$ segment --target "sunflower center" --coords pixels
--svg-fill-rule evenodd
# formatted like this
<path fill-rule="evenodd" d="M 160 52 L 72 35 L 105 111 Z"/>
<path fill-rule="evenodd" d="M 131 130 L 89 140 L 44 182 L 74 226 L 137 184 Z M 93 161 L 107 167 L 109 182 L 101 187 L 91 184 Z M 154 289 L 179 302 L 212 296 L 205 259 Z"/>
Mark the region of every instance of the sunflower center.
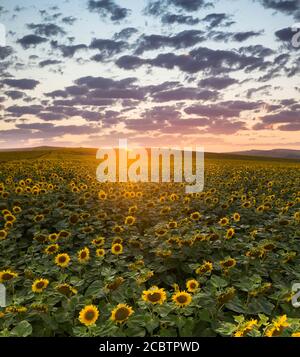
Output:
<path fill-rule="evenodd" d="M 63 256 L 59 258 L 59 262 L 62 263 L 66 262 L 66 258 L 67 257 Z"/>
<path fill-rule="evenodd" d="M 42 289 L 44 286 L 45 285 L 44 282 L 39 282 L 36 284 L 36 288 L 38 289 Z"/>
<path fill-rule="evenodd" d="M 120 308 L 116 311 L 115 316 L 116 320 L 118 321 L 122 321 L 126 319 L 127 319 L 127 318 L 129 314 L 129 312 L 127 308 L 123 307 L 121 308 Z"/>
<path fill-rule="evenodd" d="M 2 275 L 2 279 L 4 280 L 8 280 L 12 279 L 13 275 L 9 273 L 5 273 Z"/>
<path fill-rule="evenodd" d="M 82 252 L 81 255 L 82 260 L 83 259 L 87 257 L 87 253 L 86 252 Z"/>
<path fill-rule="evenodd" d="M 95 312 L 91 310 L 90 310 L 86 312 L 85 316 L 86 320 L 91 321 L 93 320 L 95 316 Z"/>
<path fill-rule="evenodd" d="M 185 295 L 181 295 L 177 297 L 177 299 L 178 303 L 183 304 L 187 302 L 187 297 Z"/>
<path fill-rule="evenodd" d="M 156 302 L 160 300 L 161 298 L 161 294 L 159 292 L 156 292 L 148 294 L 148 300 L 151 302 Z"/>

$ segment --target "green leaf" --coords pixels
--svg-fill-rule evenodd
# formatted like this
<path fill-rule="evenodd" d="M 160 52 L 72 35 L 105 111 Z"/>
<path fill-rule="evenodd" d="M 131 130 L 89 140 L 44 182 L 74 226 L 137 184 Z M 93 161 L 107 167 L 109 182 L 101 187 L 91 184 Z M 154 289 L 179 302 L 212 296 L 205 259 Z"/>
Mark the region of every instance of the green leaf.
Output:
<path fill-rule="evenodd" d="M 32 331 L 32 327 L 30 323 L 29 322 L 24 320 L 25 321 L 22 321 L 16 326 L 12 329 L 11 333 L 16 336 L 19 337 L 26 337 L 30 335 L 31 335 Z"/>

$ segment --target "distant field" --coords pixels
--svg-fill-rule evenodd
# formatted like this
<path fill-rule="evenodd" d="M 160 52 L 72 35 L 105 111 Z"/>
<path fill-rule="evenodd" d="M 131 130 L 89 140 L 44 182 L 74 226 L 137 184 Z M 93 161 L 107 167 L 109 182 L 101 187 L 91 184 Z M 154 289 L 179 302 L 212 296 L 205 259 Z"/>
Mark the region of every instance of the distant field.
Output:
<path fill-rule="evenodd" d="M 300 334 L 300 310 L 291 304 L 293 283 L 300 282 L 300 161 L 290 160 L 247 157 L 234 155 L 206 154 L 204 192 L 187 195 L 182 183 L 101 183 L 96 180 L 96 149 L 50 149 L 0 153 L 0 282 L 7 288 L 7 306 L 0 308 L 0 336 L 290 336 Z"/>

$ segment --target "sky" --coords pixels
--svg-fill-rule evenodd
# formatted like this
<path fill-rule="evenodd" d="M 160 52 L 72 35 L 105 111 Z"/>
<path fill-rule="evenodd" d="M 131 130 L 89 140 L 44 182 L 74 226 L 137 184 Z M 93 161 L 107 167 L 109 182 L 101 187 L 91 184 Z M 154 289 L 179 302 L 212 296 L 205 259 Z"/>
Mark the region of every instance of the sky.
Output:
<path fill-rule="evenodd" d="M 129 146 L 202 146 L 206 151 L 217 152 L 281 148 L 300 149 L 300 0 L 75 0 L 31 1 L 0 0 L 0 148 L 16 148 L 50 145 L 57 146 L 86 147 L 117 146 L 119 139 L 127 138 Z"/>

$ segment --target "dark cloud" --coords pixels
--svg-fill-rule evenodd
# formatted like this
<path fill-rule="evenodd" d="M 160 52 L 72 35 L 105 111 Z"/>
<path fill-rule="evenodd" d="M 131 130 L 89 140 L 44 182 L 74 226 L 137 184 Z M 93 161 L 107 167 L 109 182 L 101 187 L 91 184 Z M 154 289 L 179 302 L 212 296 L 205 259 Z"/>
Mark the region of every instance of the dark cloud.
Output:
<path fill-rule="evenodd" d="M 127 42 L 123 41 L 118 41 L 106 39 L 93 39 L 89 47 L 89 48 L 94 49 L 96 49 L 100 51 L 100 53 L 92 57 L 92 59 L 99 62 L 108 58 L 110 58 L 115 55 L 121 53 L 124 49 L 128 48 L 128 46 Z"/>
<path fill-rule="evenodd" d="M 223 26 L 223 25 L 228 27 L 234 23 L 235 22 L 231 21 L 231 16 L 227 14 L 223 13 L 210 13 L 212 14 L 208 14 L 202 21 L 207 22 L 209 28 L 213 28 L 219 26 Z"/>
<path fill-rule="evenodd" d="M 177 67 L 182 71 L 192 74 L 203 70 L 206 73 L 217 74 L 226 73 L 238 70 L 252 71 L 256 69 L 259 70 L 265 69 L 269 63 L 264 62 L 264 59 L 252 56 L 247 56 L 232 50 L 215 50 L 204 47 L 200 47 L 200 48 L 190 51 L 189 54 L 183 55 L 177 55 L 173 53 L 167 53 L 161 54 L 152 59 L 144 59 L 137 56 L 124 56 L 115 61 L 118 67 L 129 70 L 138 68 L 143 65 L 151 65 L 156 67 L 160 67 L 168 69 L 172 69 Z"/>
<path fill-rule="evenodd" d="M 98 0 L 100 1 L 89 0 L 88 4 L 88 8 L 91 12 L 95 12 L 99 13 L 101 17 L 107 17 L 109 16 L 111 21 L 119 21 L 124 19 L 130 14 L 130 10 L 123 8 L 118 5 L 112 0 Z"/>
<path fill-rule="evenodd" d="M 174 101 L 189 100 L 216 100 L 218 96 L 218 92 L 207 90 L 200 90 L 196 88 L 183 87 L 177 89 L 166 91 L 159 92 L 154 94 L 153 97 L 154 100 L 160 102 Z"/>
<path fill-rule="evenodd" d="M 2 47 L 0 45 L 0 60 L 3 60 L 10 56 L 13 52 L 12 46 L 11 48 L 10 46 Z"/>
<path fill-rule="evenodd" d="M 12 114 L 17 117 L 21 117 L 23 115 L 30 114 L 35 115 L 33 114 L 38 114 L 43 108 L 43 107 L 39 105 L 21 106 L 15 105 L 7 108 L 6 107 L 6 111 Z"/>
<path fill-rule="evenodd" d="M 116 89 L 114 88 L 124 89 L 131 85 L 133 83 L 137 81 L 137 78 L 131 77 L 120 80 L 114 80 L 109 78 L 88 76 L 86 77 L 82 77 L 74 81 L 77 85 L 84 85 L 91 89 Z"/>
<path fill-rule="evenodd" d="M 2 82 L 2 83 L 11 87 L 26 90 L 30 90 L 35 88 L 40 82 L 35 80 L 29 79 L 4 79 Z"/>
<path fill-rule="evenodd" d="M 138 30 L 136 28 L 130 27 L 128 27 L 121 30 L 121 31 L 114 34 L 114 39 L 117 40 L 127 40 L 132 36 L 137 33 L 138 33 Z"/>
<path fill-rule="evenodd" d="M 58 42 L 56 41 L 51 41 L 51 46 L 53 49 L 57 49 L 60 50 L 64 58 L 65 57 L 73 57 L 76 52 L 82 50 L 86 50 L 87 48 L 88 47 L 84 44 L 70 45 L 66 45 L 58 44 Z"/>
<path fill-rule="evenodd" d="M 283 110 L 276 113 L 270 114 L 260 117 L 261 122 L 254 125 L 253 129 L 255 130 L 270 129 L 274 129 L 274 125 L 281 124 L 283 124 L 278 126 L 278 130 L 287 131 L 295 131 L 299 130 L 300 126 L 300 108 L 293 110 Z"/>
<path fill-rule="evenodd" d="M 73 25 L 75 21 L 76 23 L 77 19 L 77 18 L 72 16 L 68 16 L 61 19 L 61 21 L 65 24 L 69 25 Z"/>
<path fill-rule="evenodd" d="M 260 95 L 262 94 L 266 95 L 270 95 L 270 91 L 272 88 L 272 86 L 270 85 L 265 85 L 255 88 L 251 88 L 247 90 L 246 96 L 249 100 L 250 99 L 252 98 L 254 94 L 260 93 Z"/>
<path fill-rule="evenodd" d="M 227 102 L 222 102 L 214 104 L 208 105 L 193 105 L 189 107 L 185 108 L 184 112 L 190 115 L 195 115 L 212 119 L 217 118 L 238 118 L 243 111 L 250 111 L 259 109 L 262 105 L 262 103 L 258 102 L 231 101 L 230 101 L 225 101 Z"/>
<path fill-rule="evenodd" d="M 62 35 L 66 35 L 66 33 L 61 27 L 57 25 L 52 23 L 48 23 L 36 24 L 30 23 L 32 24 L 27 24 L 27 27 L 32 30 L 34 30 L 34 33 L 37 35 L 49 37 L 53 36 Z"/>
<path fill-rule="evenodd" d="M 31 34 L 29 35 L 27 35 L 17 40 L 17 44 L 18 42 L 24 49 L 28 49 L 29 47 L 34 46 L 47 42 L 47 38 L 42 37 L 37 35 Z"/>
<path fill-rule="evenodd" d="M 51 92 L 45 93 L 46 98 L 47 97 L 55 98 L 57 97 L 61 97 L 65 98 L 69 95 L 65 92 L 67 91 L 61 90 L 56 90 Z"/>
<path fill-rule="evenodd" d="M 173 36 L 153 35 L 143 35 L 139 40 L 137 49 L 135 50 L 135 54 L 140 55 L 145 51 L 154 50 L 166 47 L 173 47 L 177 49 L 191 47 L 198 43 L 205 41 L 204 32 L 199 30 L 185 30 Z"/>
<path fill-rule="evenodd" d="M 300 15 L 299 0 L 256 0 L 259 1 L 265 8 L 269 9 L 284 13 L 284 14 L 294 16 L 294 18 L 298 20 L 300 19 Z"/>
<path fill-rule="evenodd" d="M 195 17 L 181 14 L 177 14 L 167 13 L 163 15 L 161 19 L 162 23 L 170 25 L 177 23 L 177 24 L 194 25 L 200 23 L 200 19 Z"/>
<path fill-rule="evenodd" d="M 39 65 L 41 68 L 52 65 L 61 64 L 62 62 L 63 61 L 56 60 L 52 60 L 48 59 L 48 60 L 41 61 L 40 60 Z"/>
<path fill-rule="evenodd" d="M 249 55 L 261 57 L 266 57 L 270 56 L 274 54 L 274 50 L 271 49 L 263 46 L 261 45 L 249 45 L 251 46 L 241 47 L 239 48 L 239 52 L 246 55 Z"/>
<path fill-rule="evenodd" d="M 9 97 L 14 100 L 23 98 L 25 94 L 23 92 L 19 91 L 5 91 L 7 92 L 3 93 Z"/>
<path fill-rule="evenodd" d="M 225 42 L 234 41 L 239 42 L 243 42 L 249 39 L 250 38 L 259 36 L 264 32 L 260 31 L 255 31 L 237 32 L 233 32 L 213 31 L 208 32 L 208 36 L 211 40 Z"/>
<path fill-rule="evenodd" d="M 228 77 L 224 76 L 226 77 L 211 77 L 203 79 L 199 81 L 199 87 L 210 88 L 220 90 L 226 88 L 231 85 L 238 83 L 238 80 Z"/>

